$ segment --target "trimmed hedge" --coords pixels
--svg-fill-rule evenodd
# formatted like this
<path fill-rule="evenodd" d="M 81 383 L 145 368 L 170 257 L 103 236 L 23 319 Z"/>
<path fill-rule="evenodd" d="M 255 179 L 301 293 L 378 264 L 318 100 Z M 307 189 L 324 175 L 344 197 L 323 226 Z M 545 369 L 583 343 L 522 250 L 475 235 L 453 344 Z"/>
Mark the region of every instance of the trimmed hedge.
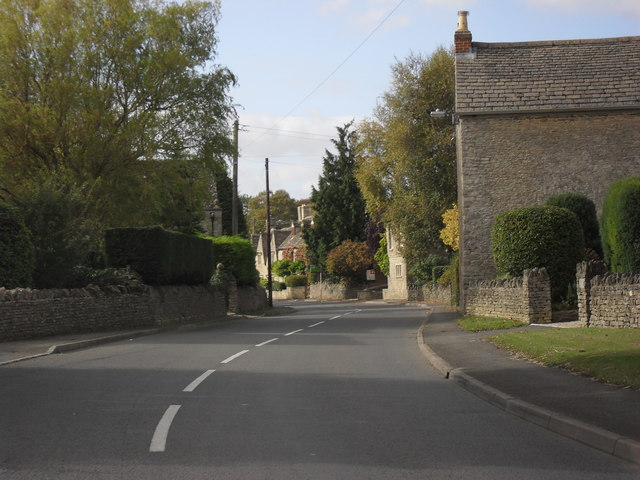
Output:
<path fill-rule="evenodd" d="M 299 275 L 293 274 L 295 275 L 290 275 L 286 277 L 285 278 L 285 285 L 292 288 L 295 287 L 306 286 L 307 284 L 307 276 L 305 275 Z"/>
<path fill-rule="evenodd" d="M 580 223 L 576 215 L 568 209 L 552 206 L 534 206 L 504 212 L 497 217 L 494 225 L 492 237 L 494 261 L 498 271 L 513 276 L 521 276 L 526 268 L 545 267 L 550 277 L 552 295 L 555 301 L 563 298 L 567 292 L 568 285 L 575 281 L 576 264 L 584 259 L 584 237 Z"/>
<path fill-rule="evenodd" d="M 622 179 L 610 185 L 604 201 L 601 221 L 603 243 L 605 260 L 612 272 L 621 273 L 640 272 L 640 176 Z"/>
<path fill-rule="evenodd" d="M 215 264 L 222 263 L 227 271 L 230 271 L 234 276 L 239 286 L 258 286 L 259 276 L 255 266 L 255 252 L 250 241 L 238 236 L 221 236 L 219 237 L 207 237 L 208 241 L 213 243 L 214 251 Z"/>
<path fill-rule="evenodd" d="M 595 203 L 590 199 L 583 195 L 575 193 L 562 193 L 549 197 L 545 205 L 548 205 L 566 208 L 573 212 L 581 223 L 585 242 L 585 247 L 594 251 L 602 258 L 603 252 L 599 226 L 597 216 Z"/>
<path fill-rule="evenodd" d="M 34 266 L 35 253 L 30 231 L 26 227 L 22 218 L 15 208 L 7 204 L 0 202 L 0 286 L 8 289 L 31 286 Z"/>
<path fill-rule="evenodd" d="M 205 239 L 184 234 L 165 230 L 160 226 L 141 228 L 117 228 L 107 230 L 105 234 L 105 246 L 109 265 L 115 267 L 123 267 L 130 265 L 142 278 L 145 283 L 151 285 L 164 285 L 179 284 L 192 285 L 208 283 L 213 273 L 215 264 L 212 243 Z"/>

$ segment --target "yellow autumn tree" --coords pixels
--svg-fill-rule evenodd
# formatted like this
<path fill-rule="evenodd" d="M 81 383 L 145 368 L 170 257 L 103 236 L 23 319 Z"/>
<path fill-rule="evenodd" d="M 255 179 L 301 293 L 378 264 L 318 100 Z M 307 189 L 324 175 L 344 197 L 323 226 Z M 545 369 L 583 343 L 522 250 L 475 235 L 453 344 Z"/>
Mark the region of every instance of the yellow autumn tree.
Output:
<path fill-rule="evenodd" d="M 445 245 L 450 247 L 455 253 L 459 248 L 459 233 L 458 212 L 458 208 L 457 204 L 453 204 L 452 208 L 446 210 L 442 216 L 445 227 L 440 232 L 440 238 Z"/>

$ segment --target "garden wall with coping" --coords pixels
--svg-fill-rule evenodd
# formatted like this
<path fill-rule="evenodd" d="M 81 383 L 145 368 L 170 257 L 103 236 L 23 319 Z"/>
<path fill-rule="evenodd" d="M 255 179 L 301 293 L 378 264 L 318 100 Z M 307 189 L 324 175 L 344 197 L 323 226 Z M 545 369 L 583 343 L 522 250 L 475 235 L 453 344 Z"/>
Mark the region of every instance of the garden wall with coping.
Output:
<path fill-rule="evenodd" d="M 81 289 L 56 289 L 42 290 L 20 289 L 8 290 L 0 287 L 0 342 L 54 335 L 172 325 L 210 321 L 227 315 L 224 294 L 209 285 L 191 286 L 164 286 L 152 287 L 144 285 L 134 287 L 118 286 L 100 287 L 92 285 Z"/>
<path fill-rule="evenodd" d="M 408 290 L 408 300 L 410 301 L 423 302 L 431 304 L 436 304 L 451 305 L 451 288 L 449 285 L 429 284 L 430 285 L 416 286 L 411 286 Z"/>
<path fill-rule="evenodd" d="M 608 272 L 603 262 L 590 261 L 578 264 L 576 275 L 580 326 L 590 327 L 640 328 L 640 274 L 613 274 Z"/>
<path fill-rule="evenodd" d="M 499 280 L 488 280 L 471 282 L 468 287 L 464 313 L 476 315 L 511 318 L 531 323 L 550 323 L 552 319 L 552 313 L 550 287 L 550 281 L 545 268 L 539 269 L 535 268 L 525 270 L 523 276 Z"/>

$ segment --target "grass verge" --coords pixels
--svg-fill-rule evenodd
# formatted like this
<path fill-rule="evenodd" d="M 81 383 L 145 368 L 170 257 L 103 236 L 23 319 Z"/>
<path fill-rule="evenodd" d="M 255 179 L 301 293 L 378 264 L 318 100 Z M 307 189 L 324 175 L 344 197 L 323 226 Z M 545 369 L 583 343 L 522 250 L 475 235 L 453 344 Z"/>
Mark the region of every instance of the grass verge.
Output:
<path fill-rule="evenodd" d="M 498 346 L 524 355 L 531 360 L 547 366 L 564 368 L 583 375 L 591 377 L 599 381 L 634 389 L 640 389 L 640 330 L 630 329 L 576 328 L 550 328 L 520 332 L 510 332 L 488 337 L 492 342 Z"/>
<path fill-rule="evenodd" d="M 527 323 L 516 320 L 510 319 L 499 318 L 469 315 L 462 318 L 457 321 L 458 326 L 468 331 L 476 332 L 481 331 L 499 330 L 519 327 L 527 325 Z"/>

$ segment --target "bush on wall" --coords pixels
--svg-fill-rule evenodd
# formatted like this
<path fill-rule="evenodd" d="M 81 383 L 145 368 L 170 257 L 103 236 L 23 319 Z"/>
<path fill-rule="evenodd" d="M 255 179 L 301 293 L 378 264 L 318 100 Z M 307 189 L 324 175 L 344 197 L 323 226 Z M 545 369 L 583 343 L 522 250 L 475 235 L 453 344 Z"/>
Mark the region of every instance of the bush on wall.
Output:
<path fill-rule="evenodd" d="M 610 185 L 603 204 L 601 224 L 605 260 L 611 271 L 619 273 L 640 272 L 640 175 L 619 180 Z"/>
<path fill-rule="evenodd" d="M 211 242 L 205 239 L 180 233 L 168 231 L 159 226 L 142 228 L 119 228 L 107 230 L 105 234 L 105 248 L 109 264 L 113 267 L 122 267 L 131 266 L 136 272 L 140 274 L 144 282 L 150 285 L 161 285 L 182 284 L 191 285 L 208 283 L 213 273 L 215 264 L 213 250 Z"/>
<path fill-rule="evenodd" d="M 253 286 L 258 285 L 259 275 L 255 266 L 255 252 L 250 241 L 238 236 L 207 237 L 207 239 L 213 243 L 214 251 L 215 264 L 222 263 L 225 269 L 233 274 L 239 286 Z"/>
<path fill-rule="evenodd" d="M 574 213 L 578 218 L 582 226 L 585 243 L 585 247 L 592 250 L 602 258 L 603 253 L 599 226 L 597 216 L 595 203 L 590 199 L 583 195 L 575 193 L 562 193 L 550 197 L 545 204 L 559 207 L 566 208 Z"/>
<path fill-rule="evenodd" d="M 25 225 L 23 220 L 15 208 L 7 204 L 0 202 L 0 286 L 10 289 L 20 287 L 30 287 L 32 283 L 32 276 L 34 268 L 34 249 L 29 231 Z"/>
<path fill-rule="evenodd" d="M 569 285 L 575 281 L 576 264 L 584 259 L 584 238 L 580 222 L 574 213 L 564 208 L 552 206 L 534 206 L 504 212 L 497 217 L 494 224 L 492 238 L 494 261 L 498 271 L 513 276 L 520 276 L 526 268 L 545 267 L 550 277 L 553 300 L 559 300 L 565 296 Z"/>

